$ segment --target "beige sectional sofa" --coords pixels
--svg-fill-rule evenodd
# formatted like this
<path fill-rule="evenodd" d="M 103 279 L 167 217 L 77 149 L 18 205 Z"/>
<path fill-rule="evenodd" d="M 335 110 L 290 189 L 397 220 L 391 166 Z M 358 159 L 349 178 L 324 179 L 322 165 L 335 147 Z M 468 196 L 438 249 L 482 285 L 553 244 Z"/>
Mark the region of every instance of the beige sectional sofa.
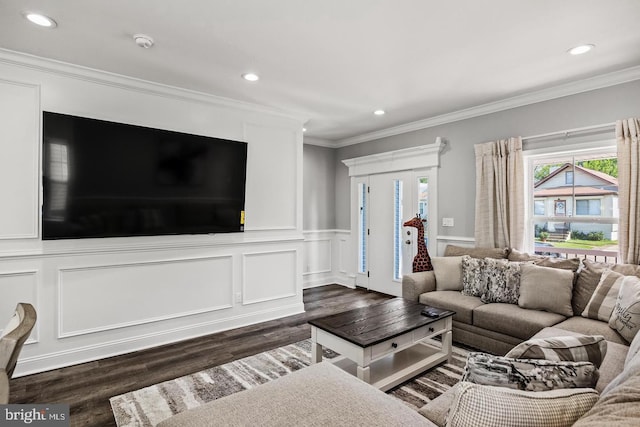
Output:
<path fill-rule="evenodd" d="M 453 340 L 472 347 L 495 354 L 505 354 L 514 346 L 530 338 L 544 328 L 552 326 L 577 333 L 603 335 L 610 342 L 626 344 L 625 340 L 605 322 L 580 316 L 599 282 L 602 273 L 607 267 L 626 275 L 640 275 L 640 266 L 626 265 L 610 265 L 586 261 L 534 257 L 506 249 L 478 248 L 465 248 L 449 245 L 444 253 L 445 257 L 453 257 L 468 256 L 479 259 L 491 258 L 518 262 L 529 261 L 541 267 L 578 271 L 569 287 L 570 294 L 566 296 L 567 286 L 563 288 L 566 301 L 556 304 L 562 308 L 570 304 L 570 309 L 552 311 L 539 309 L 523 308 L 520 304 L 504 303 L 483 303 L 480 297 L 463 295 L 459 289 L 449 290 L 451 286 L 443 288 L 438 284 L 437 275 L 449 279 L 451 275 L 449 271 L 439 271 L 438 261 L 444 261 L 443 266 L 448 267 L 446 261 L 434 257 L 434 270 L 404 275 L 402 283 L 402 297 L 425 304 L 448 309 L 456 312 L 453 318 Z M 539 306 L 555 302 L 556 297 L 553 283 L 542 283 L 538 280 L 531 296 Z M 544 289 L 539 289 L 544 285 L 548 286 Z"/>

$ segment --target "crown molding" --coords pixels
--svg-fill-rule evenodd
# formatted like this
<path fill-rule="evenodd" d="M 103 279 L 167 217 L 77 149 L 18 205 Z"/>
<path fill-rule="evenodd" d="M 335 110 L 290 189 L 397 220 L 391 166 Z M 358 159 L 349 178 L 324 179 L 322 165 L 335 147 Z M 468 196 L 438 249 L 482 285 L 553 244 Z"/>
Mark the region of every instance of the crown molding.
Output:
<path fill-rule="evenodd" d="M 303 143 L 308 145 L 312 145 L 330 148 L 335 148 L 335 144 L 334 142 L 330 140 L 313 137 L 309 137 L 303 136 Z"/>
<path fill-rule="evenodd" d="M 348 138 L 336 140 L 332 147 L 338 148 L 410 132 L 493 113 L 545 101 L 616 85 L 640 79 L 640 65 L 621 70 L 548 88 L 461 110 L 432 117 Z"/>
<path fill-rule="evenodd" d="M 303 122 L 308 121 L 308 117 L 294 112 L 290 112 L 247 102 L 232 99 L 192 90 L 150 81 L 96 69 L 16 51 L 0 48 L 0 63 L 57 75 L 93 83 L 154 95 L 228 108 L 232 108 L 250 112 L 273 115 Z"/>

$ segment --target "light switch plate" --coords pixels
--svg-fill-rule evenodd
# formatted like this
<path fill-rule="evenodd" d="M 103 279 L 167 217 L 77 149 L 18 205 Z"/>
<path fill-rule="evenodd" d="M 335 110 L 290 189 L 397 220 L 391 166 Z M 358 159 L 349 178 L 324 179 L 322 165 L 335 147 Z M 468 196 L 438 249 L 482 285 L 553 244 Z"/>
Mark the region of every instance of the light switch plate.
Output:
<path fill-rule="evenodd" d="M 442 221 L 442 226 L 445 227 L 453 227 L 454 225 L 454 218 L 449 218 L 451 217 L 444 218 L 443 216 Z"/>

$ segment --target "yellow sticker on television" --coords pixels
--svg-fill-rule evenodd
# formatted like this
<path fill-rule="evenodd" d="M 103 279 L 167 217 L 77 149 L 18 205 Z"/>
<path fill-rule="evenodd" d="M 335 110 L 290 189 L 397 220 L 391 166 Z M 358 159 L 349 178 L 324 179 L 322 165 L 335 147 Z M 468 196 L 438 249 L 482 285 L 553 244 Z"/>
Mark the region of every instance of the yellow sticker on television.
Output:
<path fill-rule="evenodd" d="M 240 224 L 243 225 L 245 224 L 245 212 L 243 209 L 240 214 Z"/>

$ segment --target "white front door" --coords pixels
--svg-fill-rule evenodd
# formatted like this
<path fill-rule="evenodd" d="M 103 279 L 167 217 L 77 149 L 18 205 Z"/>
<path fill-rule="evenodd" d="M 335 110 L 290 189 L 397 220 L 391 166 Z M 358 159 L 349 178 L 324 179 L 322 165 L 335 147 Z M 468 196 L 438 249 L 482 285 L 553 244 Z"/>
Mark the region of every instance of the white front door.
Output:
<path fill-rule="evenodd" d="M 402 275 L 411 271 L 412 247 L 415 243 L 415 230 L 405 229 L 402 224 L 415 215 L 414 207 L 418 204 L 413 189 L 413 173 L 409 171 L 369 175 L 368 232 L 368 287 L 373 290 L 401 297 L 401 285 Z M 411 237 L 407 234 L 411 230 Z"/>

